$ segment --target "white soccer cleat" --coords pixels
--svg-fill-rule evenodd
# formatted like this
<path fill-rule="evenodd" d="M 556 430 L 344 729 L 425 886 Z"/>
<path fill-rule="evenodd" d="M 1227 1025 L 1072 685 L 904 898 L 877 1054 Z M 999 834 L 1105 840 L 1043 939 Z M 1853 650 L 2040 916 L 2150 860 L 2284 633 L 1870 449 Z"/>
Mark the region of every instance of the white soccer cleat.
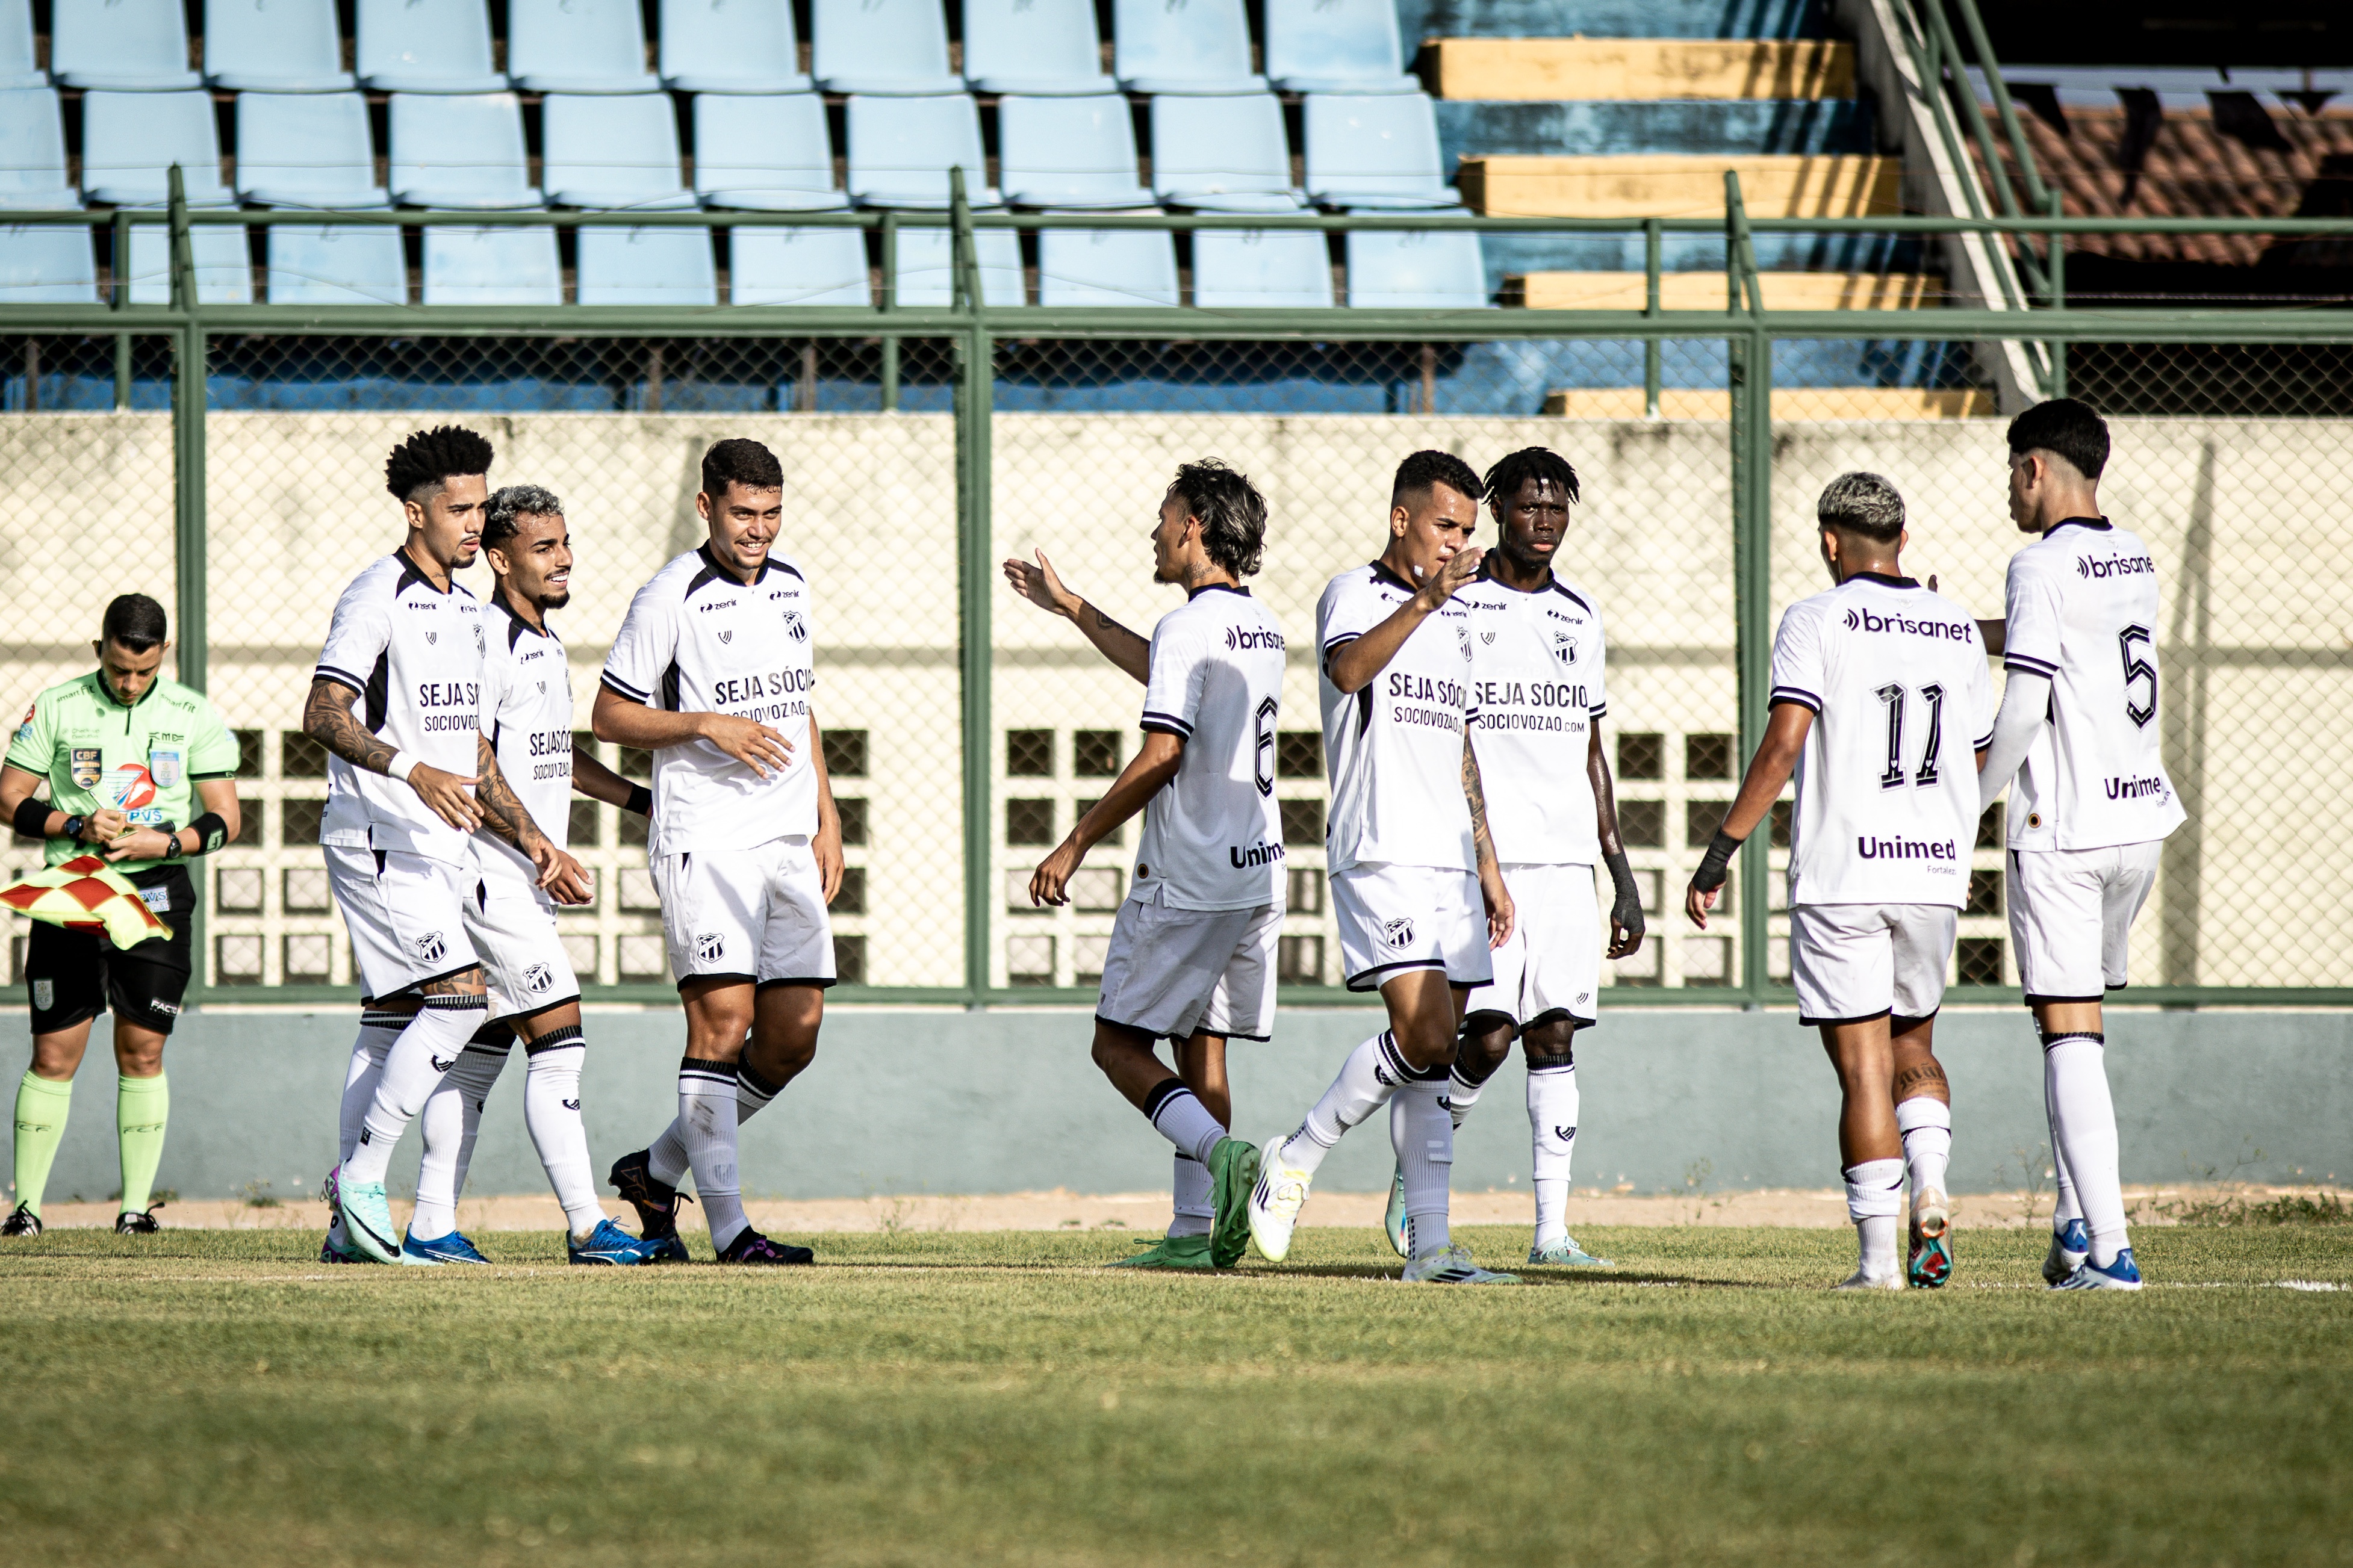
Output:
<path fill-rule="evenodd" d="M 1453 1241 L 1444 1247 L 1410 1259 L 1401 1276 L 1406 1282 L 1476 1285 L 1521 1283 L 1517 1275 L 1487 1270 L 1476 1266 L 1464 1245 Z"/>
<path fill-rule="evenodd" d="M 1905 1278 L 1900 1271 L 1878 1277 L 1872 1276 L 1858 1268 L 1858 1272 L 1832 1289 L 1841 1291 L 1863 1291 L 1868 1290 L 1902 1292 L 1905 1288 Z"/>
<path fill-rule="evenodd" d="M 1312 1184 L 1312 1173 L 1286 1164 L 1282 1157 L 1288 1138 L 1276 1138 L 1264 1146 L 1259 1176 L 1248 1202 L 1248 1223 L 1251 1238 L 1267 1260 L 1280 1263 L 1287 1255 L 1294 1227 Z"/>

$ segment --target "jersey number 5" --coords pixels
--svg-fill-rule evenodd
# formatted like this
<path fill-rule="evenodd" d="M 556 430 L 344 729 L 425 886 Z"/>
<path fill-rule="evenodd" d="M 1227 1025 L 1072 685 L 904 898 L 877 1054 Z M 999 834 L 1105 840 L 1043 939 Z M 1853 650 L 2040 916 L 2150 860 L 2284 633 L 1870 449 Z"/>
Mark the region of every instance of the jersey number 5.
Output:
<path fill-rule="evenodd" d="M 2158 706 L 2158 675 L 2153 664 L 2135 651 L 2136 640 L 2146 648 L 2153 648 L 2153 636 L 2148 628 L 2137 625 L 2126 626 L 2118 635 L 2125 675 L 2125 703 L 2126 714 L 2136 726 L 2145 728 L 2155 717 Z M 2147 682 L 2146 705 L 2134 701 L 2133 683 L 2142 679 Z"/>
<path fill-rule="evenodd" d="M 1908 782 L 1922 787 L 1932 786 L 1938 783 L 1943 706 L 1946 693 L 1941 684 L 1928 684 L 1919 690 L 1928 708 L 1927 731 L 1920 767 L 1907 778 L 1902 754 L 1908 692 L 1902 684 L 1891 683 L 1877 689 L 1875 694 L 1887 708 L 1887 758 L 1880 782 L 1883 790 L 1902 787 Z"/>

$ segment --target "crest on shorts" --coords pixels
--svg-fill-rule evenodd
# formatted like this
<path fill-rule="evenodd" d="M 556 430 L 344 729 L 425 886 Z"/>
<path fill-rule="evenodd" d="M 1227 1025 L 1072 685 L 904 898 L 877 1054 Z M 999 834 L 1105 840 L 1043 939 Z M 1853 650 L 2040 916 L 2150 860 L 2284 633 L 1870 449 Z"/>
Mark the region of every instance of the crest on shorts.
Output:
<path fill-rule="evenodd" d="M 148 772 L 153 784 L 159 790 L 170 790 L 180 785 L 184 775 L 184 759 L 182 751 L 175 749 L 151 749 Z"/>
<path fill-rule="evenodd" d="M 698 962 L 706 963 L 717 962 L 723 954 L 725 947 L 724 934 L 718 932 L 700 933 L 695 940 L 695 952 Z"/>
<path fill-rule="evenodd" d="M 534 994 L 543 994 L 552 988 L 554 979 L 552 969 L 545 963 L 533 963 L 523 972 L 522 980 L 525 989 Z"/>
<path fill-rule="evenodd" d="M 1414 925 L 1411 918 L 1398 917 L 1383 921 L 1382 929 L 1383 941 L 1391 947 L 1400 949 L 1410 947 L 1414 939 Z"/>
<path fill-rule="evenodd" d="M 71 781 L 76 787 L 85 790 L 95 789 L 103 773 L 102 752 L 100 747 L 69 747 L 69 769 Z"/>
<path fill-rule="evenodd" d="M 55 1007 L 55 984 L 52 979 L 41 978 L 31 981 L 32 1004 L 36 1009 L 46 1011 Z"/>
<path fill-rule="evenodd" d="M 413 939 L 409 945 L 417 959 L 425 963 L 438 963 L 445 956 L 446 945 L 442 931 L 435 931 Z"/>

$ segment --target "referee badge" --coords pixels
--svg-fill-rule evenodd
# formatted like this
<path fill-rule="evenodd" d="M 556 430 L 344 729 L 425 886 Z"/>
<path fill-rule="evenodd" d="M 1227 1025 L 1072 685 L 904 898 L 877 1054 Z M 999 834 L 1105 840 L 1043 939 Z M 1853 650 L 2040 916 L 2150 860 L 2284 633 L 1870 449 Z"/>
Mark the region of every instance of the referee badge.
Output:
<path fill-rule="evenodd" d="M 103 770 L 101 748 L 76 746 L 69 748 L 70 779 L 76 787 L 85 790 L 94 789 L 100 782 Z"/>
<path fill-rule="evenodd" d="M 151 749 L 148 771 L 154 786 L 159 790 L 168 790 L 177 787 L 182 782 L 184 771 L 182 752 L 177 749 Z"/>

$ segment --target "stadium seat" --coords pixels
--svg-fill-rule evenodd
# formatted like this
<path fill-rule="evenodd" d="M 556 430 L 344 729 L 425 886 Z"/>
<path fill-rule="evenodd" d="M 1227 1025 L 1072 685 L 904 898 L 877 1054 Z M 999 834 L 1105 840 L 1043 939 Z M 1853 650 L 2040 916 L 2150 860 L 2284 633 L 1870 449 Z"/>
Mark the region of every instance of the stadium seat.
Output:
<path fill-rule="evenodd" d="M 578 234 L 577 302 L 582 305 L 645 305 L 717 306 L 717 282 L 711 231 L 698 227 L 583 227 Z"/>
<path fill-rule="evenodd" d="M 952 236 L 945 227 L 933 229 L 902 228 L 897 240 L 898 276 L 895 299 L 900 305 L 919 308 L 944 308 L 952 303 Z M 976 230 L 975 236 L 984 302 L 988 305 L 1018 307 L 1025 304 L 1027 293 L 1018 234 L 1008 229 Z"/>
<path fill-rule="evenodd" d="M 529 184 L 520 100 L 510 92 L 470 95 L 393 94 L 389 101 L 390 186 L 394 200 L 403 205 L 433 207 L 486 209 L 526 208 L 542 205 L 542 192 Z"/>
<path fill-rule="evenodd" d="M 1232 94 L 1264 91 L 1267 80 L 1250 70 L 1250 43 L 1242 0 L 1115 0 L 1115 75 L 1129 91 L 1145 93 Z"/>
<path fill-rule="evenodd" d="M 1280 101 L 1270 93 L 1214 99 L 1182 96 L 1155 96 L 1151 104 L 1154 189 L 1162 202 L 1199 210 L 1240 213 L 1296 211 L 1303 203 L 1291 183 L 1291 160 Z"/>
<path fill-rule="evenodd" d="M 909 98 L 851 96 L 847 102 L 849 196 L 863 206 L 933 209 L 945 207 L 950 203 L 949 168 L 963 167 L 968 198 L 976 205 L 997 205 L 997 193 L 985 185 L 986 164 L 976 104 L 969 95 L 959 94 Z"/>
<path fill-rule="evenodd" d="M 275 226 L 267 230 L 266 290 L 269 303 L 301 305 L 406 305 L 407 276 L 400 229 L 391 225 Z"/>
<path fill-rule="evenodd" d="M 736 305 L 872 305 L 871 284 L 863 231 L 855 228 L 743 226 L 731 230 L 731 302 Z"/>
<path fill-rule="evenodd" d="M 356 86 L 354 76 L 341 69 L 342 48 L 334 0 L 206 0 L 204 42 L 205 70 L 207 80 L 217 89 L 287 93 L 346 91 Z"/>
<path fill-rule="evenodd" d="M 1396 9 L 1391 0 L 1265 0 L 1265 73 L 1282 90 L 1297 92 L 1358 93 L 1413 92 L 1421 89 L 1419 79 L 1404 73 Z"/>
<path fill-rule="evenodd" d="M 246 304 L 253 302 L 252 269 L 246 226 L 196 226 L 191 229 L 191 247 L 198 300 L 208 304 Z M 170 247 L 168 228 L 159 221 L 134 225 L 132 228 L 128 276 L 130 301 L 134 304 L 169 304 L 170 296 Z"/>
<path fill-rule="evenodd" d="M 51 18 L 50 76 L 58 86 L 116 91 L 170 91 L 201 87 L 203 79 L 188 67 L 190 49 L 182 0 L 54 0 Z"/>
<path fill-rule="evenodd" d="M 1000 184 L 1008 203 L 1067 209 L 1112 209 L 1150 206 L 1153 195 L 1139 184 L 1132 114 L 1127 99 L 1115 93 L 1098 97 L 1004 97 L 999 102 Z"/>
<path fill-rule="evenodd" d="M 940 0 L 813 0 L 813 74 L 828 92 L 885 95 L 936 95 L 961 92 L 964 82 L 950 71 L 946 27 Z"/>
<path fill-rule="evenodd" d="M 212 94 L 200 89 L 173 93 L 91 91 L 83 98 L 82 179 L 84 192 L 92 201 L 117 205 L 159 205 L 168 199 L 168 168 L 175 163 L 182 166 L 186 200 L 197 205 L 230 205 L 235 197 L 221 179 L 219 145 Z"/>
<path fill-rule="evenodd" d="M 37 68 L 31 4 L 31 0 L 0 0 L 0 90 L 48 86 L 48 75 Z"/>
<path fill-rule="evenodd" d="M 375 160 L 364 97 L 354 91 L 346 93 L 241 93 L 237 101 L 237 191 L 247 201 L 270 205 L 322 208 L 373 208 L 389 205 L 387 190 L 375 184 Z"/>
<path fill-rule="evenodd" d="M 1326 237 L 1319 232 L 1284 232 L 1256 230 L 1208 230 L 1195 233 L 1193 249 L 1194 304 L 1206 309 L 1330 307 L 1335 303 Z"/>
<path fill-rule="evenodd" d="M 1491 305 L 1480 237 L 1471 232 L 1351 232 L 1346 240 L 1349 305 L 1363 308 L 1461 310 L 1484 308 Z"/>
<path fill-rule="evenodd" d="M 1116 91 L 1115 80 L 1102 73 L 1100 39 L 1092 0 L 965 0 L 963 9 L 963 69 L 974 89 L 981 92 L 1038 96 L 1094 95 Z"/>
<path fill-rule="evenodd" d="M 659 79 L 647 71 L 642 14 L 637 0 L 509 0 L 506 68 L 512 84 L 521 90 L 585 94 L 648 92 L 659 89 Z"/>
<path fill-rule="evenodd" d="M 823 99 L 813 92 L 758 96 L 703 94 L 693 100 L 696 195 L 708 206 L 773 211 L 833 211 L 848 207 L 849 196 L 834 186 L 833 154 Z"/>
<path fill-rule="evenodd" d="M 563 303 L 557 237 L 551 227 L 427 226 L 424 232 L 423 303 L 427 306 L 457 305 L 553 306 Z"/>
<path fill-rule="evenodd" d="M 1174 307 L 1179 303 L 1178 279 L 1173 235 L 1168 232 L 1053 229 L 1039 233 L 1039 305 L 1047 307 Z"/>
<path fill-rule="evenodd" d="M 93 304 L 100 301 L 91 232 L 84 226 L 0 225 L 0 304 Z"/>
<path fill-rule="evenodd" d="M 0 208 L 25 210 L 79 208 L 82 196 L 69 185 L 62 117 L 58 92 L 47 86 L 0 90 Z"/>
<path fill-rule="evenodd" d="M 362 84 L 374 91 L 471 94 L 502 91 L 509 83 L 492 67 L 491 36 L 487 0 L 356 0 L 356 64 Z"/>
<path fill-rule="evenodd" d="M 542 101 L 543 184 L 550 204 L 586 208 L 655 210 L 694 206 L 694 199 L 683 184 L 673 100 L 664 91 L 607 96 L 548 93 Z"/>
<path fill-rule="evenodd" d="M 776 94 L 808 91 L 813 82 L 798 67 L 798 45 L 791 0 L 662 0 L 659 14 L 659 73 L 666 86 L 677 90 L 694 93 Z"/>
<path fill-rule="evenodd" d="M 1458 193 L 1444 184 L 1431 100 L 1417 92 L 1374 96 L 1311 94 L 1304 99 L 1306 185 L 1311 199 L 1324 205 L 1353 210 L 1413 210 L 1459 205 Z"/>

